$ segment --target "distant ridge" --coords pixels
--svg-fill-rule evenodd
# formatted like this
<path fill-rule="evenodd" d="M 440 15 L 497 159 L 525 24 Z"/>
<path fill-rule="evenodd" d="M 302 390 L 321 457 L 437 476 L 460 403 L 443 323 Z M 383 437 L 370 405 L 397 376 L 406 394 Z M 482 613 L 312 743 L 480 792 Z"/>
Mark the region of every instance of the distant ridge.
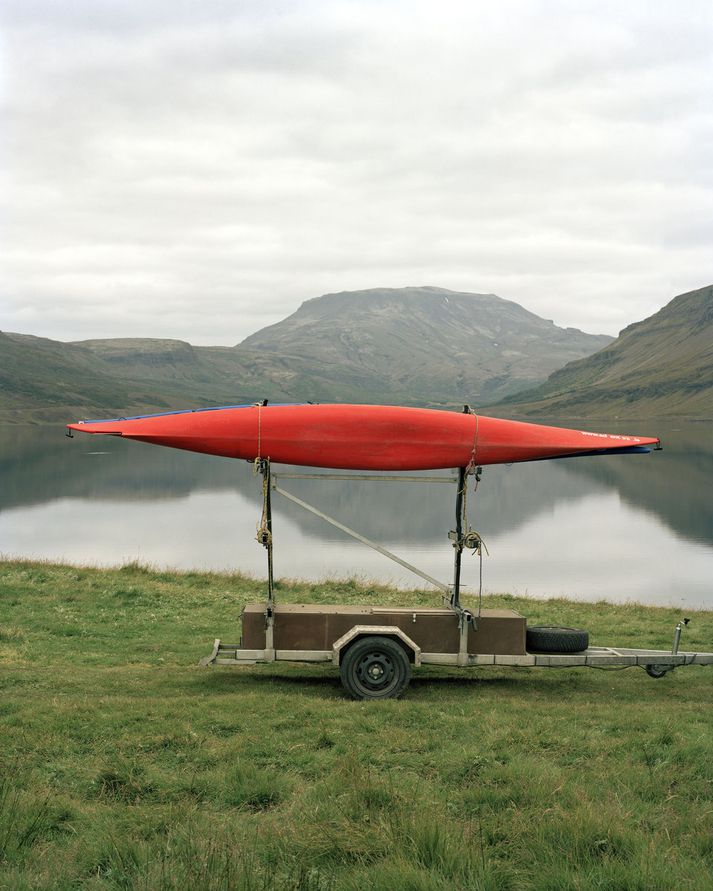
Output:
<path fill-rule="evenodd" d="M 290 317 L 251 336 L 235 347 L 196 347 L 182 341 L 140 338 L 97 339 L 67 344 L 27 335 L 0 334 L 0 420 L 38 420 L 107 415 L 256 401 L 265 398 L 275 401 L 367 402 L 449 406 L 467 402 L 480 406 L 542 382 L 550 373 L 572 359 L 581 358 L 611 342 L 611 338 L 558 327 L 515 303 L 490 294 L 474 294 L 433 287 L 411 287 L 399 289 L 375 289 L 326 295 L 307 301 Z"/>
<path fill-rule="evenodd" d="M 505 400 L 500 407 L 518 415 L 560 415 L 568 417 L 601 417 L 619 413 L 628 417 L 663 415 L 713 419 L 713 284 L 678 296 L 655 314 L 624 329 L 613 343 L 589 357 L 570 363 L 550 376 L 546 382 L 536 388 Z"/>

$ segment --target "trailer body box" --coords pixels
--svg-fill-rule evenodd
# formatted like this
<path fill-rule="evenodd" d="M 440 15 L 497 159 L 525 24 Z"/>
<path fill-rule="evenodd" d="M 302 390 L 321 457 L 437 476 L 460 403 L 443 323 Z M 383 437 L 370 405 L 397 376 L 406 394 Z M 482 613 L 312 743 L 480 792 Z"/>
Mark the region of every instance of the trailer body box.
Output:
<path fill-rule="evenodd" d="M 460 640 L 458 615 L 448 608 L 406 608 L 303 604 L 279 604 L 274 607 L 274 648 L 280 650 L 331 651 L 333 644 L 354 626 L 397 626 L 425 652 L 438 653 L 458 653 Z M 510 609 L 487 609 L 476 618 L 476 628 L 470 626 L 468 633 L 468 653 L 525 655 L 526 619 Z M 251 650 L 263 650 L 266 646 L 266 612 L 264 604 L 248 604 L 242 612 L 242 647 Z"/>

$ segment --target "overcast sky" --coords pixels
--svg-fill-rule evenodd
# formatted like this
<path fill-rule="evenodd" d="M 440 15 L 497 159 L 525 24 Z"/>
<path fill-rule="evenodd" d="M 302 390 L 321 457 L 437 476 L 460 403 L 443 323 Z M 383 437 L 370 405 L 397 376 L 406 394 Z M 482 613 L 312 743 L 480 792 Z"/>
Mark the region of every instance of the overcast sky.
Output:
<path fill-rule="evenodd" d="M 654 312 L 677 294 L 713 282 L 713 5 L 710 0 L 665 2 L 378 0 L 183 2 L 179 0 L 0 0 L 0 177 L 0 328 L 64 340 L 124 336 L 178 337 L 196 344 L 231 344 L 293 312 L 302 301 L 326 292 L 384 286 L 429 285 L 500 294 L 561 325 L 610 334 Z"/>

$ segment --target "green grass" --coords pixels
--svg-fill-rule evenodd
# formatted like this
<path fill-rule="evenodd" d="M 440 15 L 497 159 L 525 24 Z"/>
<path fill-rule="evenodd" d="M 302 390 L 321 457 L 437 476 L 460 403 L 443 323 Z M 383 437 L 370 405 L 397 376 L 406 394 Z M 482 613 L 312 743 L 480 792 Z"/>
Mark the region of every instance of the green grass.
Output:
<path fill-rule="evenodd" d="M 712 887 L 713 857 L 713 670 L 689 666 L 655 682 L 640 671 L 421 668 L 401 701 L 359 703 L 346 700 L 332 667 L 277 665 L 207 670 L 196 665 L 217 638 L 236 640 L 242 604 L 261 598 L 261 583 L 235 575 L 155 572 L 138 566 L 104 570 L 6 561 L 0 572 L 0 888 L 21 889 L 371 889 L 656 889 Z M 586 626 L 594 643 L 668 647 L 678 612 L 639 606 L 525 600 L 503 596 L 487 602 L 519 609 L 533 622 Z M 286 602 L 437 604 L 434 595 L 345 583 L 279 585 L 278 596 Z M 713 648 L 713 612 L 698 612 L 685 633 L 685 648 Z"/>

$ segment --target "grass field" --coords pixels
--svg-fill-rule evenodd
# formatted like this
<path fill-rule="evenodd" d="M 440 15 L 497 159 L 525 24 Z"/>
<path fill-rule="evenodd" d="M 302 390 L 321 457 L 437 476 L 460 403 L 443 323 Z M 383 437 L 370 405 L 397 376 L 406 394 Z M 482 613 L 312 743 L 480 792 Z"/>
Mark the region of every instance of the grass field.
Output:
<path fill-rule="evenodd" d="M 642 670 L 419 669 L 401 701 L 359 703 L 346 700 L 333 667 L 282 665 L 208 670 L 196 665 L 217 637 L 236 639 L 241 605 L 261 597 L 261 583 L 235 575 L 159 573 L 136 566 L 107 570 L 4 561 L 0 570 L 0 889 L 308 889 L 642 889 L 710 889 L 713 885 L 713 669 L 686 667 L 654 682 Z M 668 646 L 679 612 L 645 607 L 529 601 L 504 596 L 488 598 L 487 606 L 506 605 L 525 613 L 531 622 L 586 626 L 595 645 Z M 435 594 L 335 583 L 278 585 L 283 601 L 438 605 Z M 713 649 L 713 612 L 698 612 L 684 635 L 684 649 Z"/>

